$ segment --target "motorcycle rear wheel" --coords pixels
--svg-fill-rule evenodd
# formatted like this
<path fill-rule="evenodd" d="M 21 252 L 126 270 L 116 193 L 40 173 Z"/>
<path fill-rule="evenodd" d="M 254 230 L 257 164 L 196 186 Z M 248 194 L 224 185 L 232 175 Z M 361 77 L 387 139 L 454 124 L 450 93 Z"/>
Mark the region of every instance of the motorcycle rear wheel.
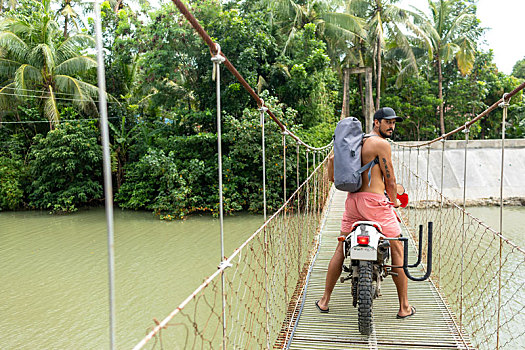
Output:
<path fill-rule="evenodd" d="M 372 306 L 373 298 L 372 275 L 373 268 L 372 261 L 360 261 L 359 264 L 358 291 L 358 324 L 360 333 L 364 335 L 370 335 L 372 332 Z"/>

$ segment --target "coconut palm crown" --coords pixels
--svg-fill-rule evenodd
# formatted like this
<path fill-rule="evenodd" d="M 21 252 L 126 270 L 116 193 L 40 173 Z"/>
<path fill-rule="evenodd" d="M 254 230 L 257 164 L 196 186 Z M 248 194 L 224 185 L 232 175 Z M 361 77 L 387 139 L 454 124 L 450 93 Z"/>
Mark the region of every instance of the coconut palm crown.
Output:
<path fill-rule="evenodd" d="M 36 21 L 17 18 L 8 18 L 0 22 L 0 109 L 6 111 L 15 109 L 18 104 L 29 99 L 40 99 L 40 107 L 43 114 L 50 122 L 51 129 L 54 124 L 59 122 L 59 115 L 58 102 L 70 102 L 86 113 L 96 113 L 96 106 L 92 98 L 97 95 L 97 87 L 81 80 L 79 75 L 96 66 L 96 61 L 92 58 L 81 54 L 82 50 L 94 45 L 94 40 L 91 36 L 84 34 L 77 34 L 64 39 L 57 23 L 45 9 Z"/>
<path fill-rule="evenodd" d="M 440 0 L 438 1 L 428 0 L 428 4 L 431 14 L 430 18 L 423 12 L 414 8 L 419 14 L 422 21 L 418 24 L 425 33 L 434 56 L 434 65 L 438 72 L 438 90 L 440 102 L 440 125 L 441 133 L 445 135 L 443 91 L 443 78 L 442 67 L 444 62 L 448 63 L 455 58 L 457 63 L 458 68 L 463 75 L 469 74 L 473 68 L 475 59 L 476 47 L 474 33 L 472 30 L 472 23 L 477 20 L 475 16 L 472 12 L 472 4 L 458 12 L 455 6 L 455 2 L 448 0 Z"/>

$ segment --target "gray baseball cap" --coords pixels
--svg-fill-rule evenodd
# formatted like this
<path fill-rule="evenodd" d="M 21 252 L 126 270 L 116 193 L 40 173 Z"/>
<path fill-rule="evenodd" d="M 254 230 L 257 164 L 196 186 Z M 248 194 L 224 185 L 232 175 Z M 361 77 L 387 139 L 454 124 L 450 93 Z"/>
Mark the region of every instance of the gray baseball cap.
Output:
<path fill-rule="evenodd" d="M 396 119 L 397 122 L 402 122 L 403 118 L 399 116 L 396 115 L 394 110 L 392 108 L 388 107 L 384 107 L 377 110 L 374 115 L 374 119 L 380 120 L 383 119 L 388 120 L 392 119 Z"/>

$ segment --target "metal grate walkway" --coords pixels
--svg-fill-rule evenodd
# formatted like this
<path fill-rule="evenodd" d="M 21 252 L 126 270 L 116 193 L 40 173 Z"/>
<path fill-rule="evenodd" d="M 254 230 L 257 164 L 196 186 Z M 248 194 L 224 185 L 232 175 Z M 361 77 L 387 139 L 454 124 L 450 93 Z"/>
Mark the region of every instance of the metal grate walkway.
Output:
<path fill-rule="evenodd" d="M 423 282 L 408 281 L 408 294 L 411 305 L 417 307 L 417 314 L 407 319 L 401 320 L 395 318 L 398 308 L 397 294 L 392 278 L 388 277 L 382 285 L 382 296 L 374 300 L 374 323 L 375 329 L 372 335 L 364 336 L 359 333 L 357 321 L 357 309 L 352 306 L 350 282 L 337 283 L 330 302 L 330 313 L 320 314 L 313 303 L 322 296 L 327 267 L 337 243 L 336 237 L 340 234 L 340 221 L 344 208 L 345 192 L 334 191 L 330 206 L 322 233 L 319 252 L 311 273 L 304 307 L 289 348 L 295 349 L 472 349 L 468 336 L 459 333 L 450 312 L 433 284 L 427 280 Z M 409 263 L 414 262 L 417 256 L 412 244 L 409 255 Z"/>

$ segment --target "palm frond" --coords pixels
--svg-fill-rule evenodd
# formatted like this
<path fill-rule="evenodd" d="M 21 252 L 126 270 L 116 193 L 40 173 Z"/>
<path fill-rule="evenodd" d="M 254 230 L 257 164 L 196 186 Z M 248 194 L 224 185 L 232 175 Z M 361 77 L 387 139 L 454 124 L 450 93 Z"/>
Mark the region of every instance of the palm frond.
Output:
<path fill-rule="evenodd" d="M 55 124 L 59 124 L 59 114 L 55 96 L 54 92 L 51 86 L 49 86 L 49 90 L 45 100 L 44 103 L 44 114 L 49 121 Z"/>
<path fill-rule="evenodd" d="M 40 71 L 36 68 L 30 65 L 26 64 L 22 64 L 15 72 L 14 83 L 16 87 L 17 93 L 23 94 L 23 90 L 27 89 L 28 86 L 32 86 L 36 83 L 42 82 L 42 76 Z"/>
<path fill-rule="evenodd" d="M 397 46 L 403 54 L 405 59 L 409 62 L 409 64 L 413 66 L 415 72 L 417 72 L 417 61 L 409 41 L 406 35 L 404 35 L 402 30 L 393 21 L 393 27 L 395 28 L 394 35 L 395 42 Z"/>
<path fill-rule="evenodd" d="M 446 41 L 453 40 L 455 36 L 459 33 L 465 33 L 469 30 L 471 22 L 476 19 L 475 15 L 467 13 L 463 13 L 456 17 L 452 23 L 451 27 L 449 29 L 443 39 Z"/>
<path fill-rule="evenodd" d="M 431 61 L 432 58 L 434 45 L 433 44 L 433 40 L 431 36 L 433 35 L 433 32 L 427 33 L 422 27 L 414 25 L 413 23 L 409 22 L 408 24 L 407 22 L 407 27 L 414 33 L 423 44 L 423 47 L 426 49 L 428 57 Z"/>
<path fill-rule="evenodd" d="M 0 46 L 7 52 L 6 56 L 14 59 L 18 61 L 24 61 L 27 56 L 29 52 L 29 48 L 25 42 L 17 35 L 12 32 L 8 31 L 0 32 Z"/>
<path fill-rule="evenodd" d="M 93 59 L 89 57 L 83 56 L 78 56 L 69 59 L 61 63 L 55 67 L 55 73 L 61 75 L 75 75 L 81 73 L 97 66 L 97 62 Z"/>
<path fill-rule="evenodd" d="M 22 64 L 16 61 L 2 58 L 0 58 L 0 77 L 4 79 L 10 79 L 14 78 L 14 75 L 16 71 L 21 65 Z"/>
<path fill-rule="evenodd" d="M 283 48 L 282 55 L 283 55 L 287 52 L 289 44 L 290 44 L 295 36 L 296 31 L 297 31 L 295 27 L 293 27 L 290 32 L 288 36 L 287 40 Z"/>
<path fill-rule="evenodd" d="M 72 102 L 83 110 L 87 112 L 91 111 L 94 104 L 93 97 L 96 97 L 98 93 L 98 88 L 95 86 L 66 75 L 56 75 L 55 78 L 56 86 L 58 91 L 71 94 L 74 96 Z"/>
<path fill-rule="evenodd" d="M 337 13 L 333 12 L 331 13 L 327 13 L 320 16 L 325 22 L 339 28 L 343 31 L 345 31 L 364 39 L 367 35 L 364 29 L 365 23 L 363 19 L 350 14 L 342 13 Z"/>
<path fill-rule="evenodd" d="M 458 45 L 454 43 L 448 43 L 444 45 L 443 45 L 440 52 L 440 56 L 445 62 L 449 62 L 454 58 L 456 54 L 459 50 L 460 49 Z"/>
<path fill-rule="evenodd" d="M 17 95 L 13 93 L 15 88 L 15 84 L 13 82 L 2 87 L 0 87 L 0 109 L 3 111 L 7 111 L 15 109 L 19 102 L 19 99 Z"/>
<path fill-rule="evenodd" d="M 460 71 L 462 75 L 469 74 L 473 68 L 475 59 L 475 44 L 471 40 L 464 36 L 459 41 L 459 49 L 456 55 L 457 64 Z"/>
<path fill-rule="evenodd" d="M 53 39 L 55 35 L 55 33 L 59 31 L 59 26 L 57 22 L 50 18 L 45 18 L 45 23 L 42 29 L 43 29 L 42 36 L 43 34 L 43 42 L 50 46 L 54 45 L 53 44 Z"/>
<path fill-rule="evenodd" d="M 362 18 L 364 18 L 365 17 L 370 5 L 368 1 L 366 0 L 351 0 L 347 1 L 345 12 L 353 14 Z"/>
<path fill-rule="evenodd" d="M 84 34 L 76 34 L 65 39 L 56 50 L 57 62 L 62 62 L 78 55 L 77 48 L 86 48 L 95 46 L 95 40 L 90 35 Z"/>
<path fill-rule="evenodd" d="M 54 52 L 52 48 L 48 45 L 44 43 L 42 43 L 35 46 L 31 51 L 29 55 L 29 62 L 33 65 L 39 67 L 37 68 L 42 68 L 47 67 L 48 70 L 53 70 L 55 67 L 55 62 Z"/>
<path fill-rule="evenodd" d="M 330 42 L 334 44 L 338 43 L 346 46 L 345 42 L 350 42 L 355 40 L 356 36 L 353 32 L 329 23 L 325 23 L 324 34 L 325 40 Z"/>

